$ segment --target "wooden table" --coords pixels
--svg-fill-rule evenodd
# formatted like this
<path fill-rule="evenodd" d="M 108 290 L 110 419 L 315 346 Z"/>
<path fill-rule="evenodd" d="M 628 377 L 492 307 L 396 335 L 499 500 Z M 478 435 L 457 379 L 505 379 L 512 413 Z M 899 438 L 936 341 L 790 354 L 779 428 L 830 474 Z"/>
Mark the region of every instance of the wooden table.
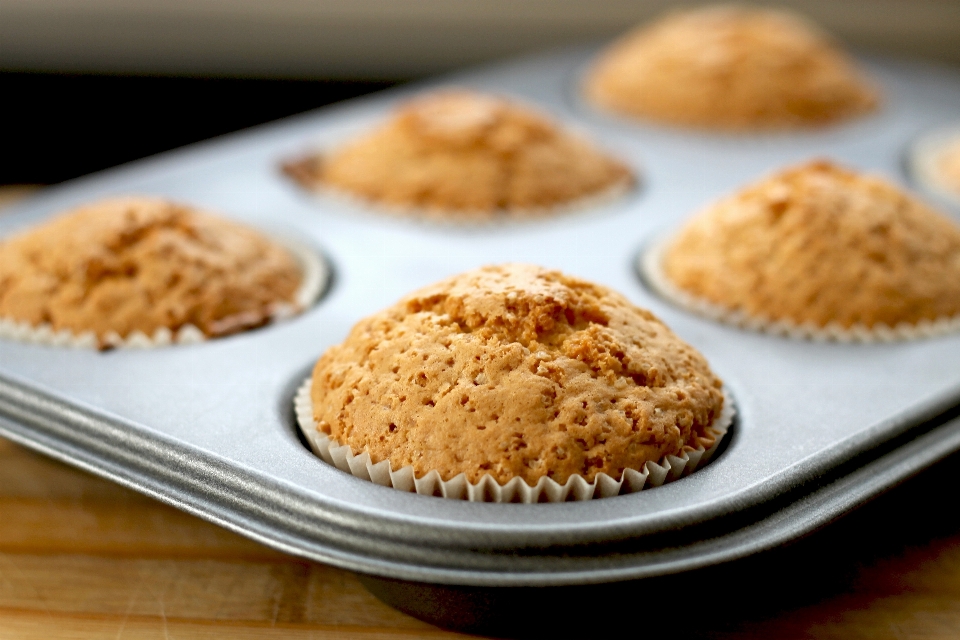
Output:
<path fill-rule="evenodd" d="M 396 612 L 370 595 L 351 573 L 279 553 L 94 476 L 73 469 L 0 439 L 0 640 L 39 639 L 345 638 L 460 637 Z M 790 548 L 672 583 L 681 607 L 700 622 L 686 636 L 717 638 L 960 639 L 960 456 L 955 456 L 836 524 Z M 651 628 L 661 611 L 643 609 L 649 585 L 633 584 L 620 589 L 621 600 L 607 611 L 579 611 L 550 635 L 610 635 L 621 626 L 632 633 Z M 530 612 L 553 619 L 571 613 L 562 609 Z M 716 599 L 719 590 L 734 597 Z"/>

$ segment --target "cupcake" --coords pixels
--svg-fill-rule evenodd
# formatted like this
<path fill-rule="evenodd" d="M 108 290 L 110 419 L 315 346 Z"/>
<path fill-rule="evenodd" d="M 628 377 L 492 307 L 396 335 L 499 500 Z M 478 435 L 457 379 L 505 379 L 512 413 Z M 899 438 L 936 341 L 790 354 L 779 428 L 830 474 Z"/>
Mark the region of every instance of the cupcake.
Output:
<path fill-rule="evenodd" d="M 131 342 L 130 346 L 221 336 L 257 327 L 307 304 L 319 290 L 318 264 L 303 265 L 285 248 L 251 229 L 180 204 L 153 198 L 120 198 L 100 201 L 69 212 L 0 243 L 0 313 L 6 334 L 28 339 L 80 343 L 106 348 Z"/>
<path fill-rule="evenodd" d="M 911 169 L 914 177 L 923 187 L 955 202 L 960 202 L 960 128 L 955 125 L 950 128 L 934 131 L 924 136 L 912 147 L 910 155 Z"/>
<path fill-rule="evenodd" d="M 520 216 L 548 212 L 559 207 L 624 190 L 633 180 L 630 171 L 621 163 L 600 152 L 592 144 L 558 127 L 539 113 L 499 98 L 461 90 L 435 93 L 406 103 L 382 126 L 324 155 L 317 155 L 285 165 L 285 172 L 306 188 L 345 194 L 388 210 L 425 214 L 455 220 L 470 217 L 489 217 L 500 214 Z"/>
<path fill-rule="evenodd" d="M 674 291 L 690 300 L 702 301 L 766 328 L 775 323 L 787 327 L 799 327 L 813 336 L 840 337 L 910 337 L 931 328 L 954 329 L 960 316 L 960 226 L 885 180 L 847 170 L 827 161 L 815 161 L 784 170 L 715 203 L 693 218 L 663 249 L 659 265 L 667 293 Z"/>
<path fill-rule="evenodd" d="M 960 197 L 960 136 L 958 136 L 943 152 L 939 159 L 938 168 L 944 184 L 956 195 Z"/>
<path fill-rule="evenodd" d="M 792 12 L 734 6 L 716 6 L 671 13 L 653 24 L 636 28 L 600 55 L 586 78 L 584 89 L 587 99 L 601 108 L 626 115 L 674 125 L 710 129 L 745 130 L 780 129 L 821 125 L 861 115 L 875 109 L 878 99 L 876 90 L 863 78 L 853 61 L 816 27 Z"/>
<path fill-rule="evenodd" d="M 337 465 L 374 480 L 376 465 L 388 470 L 379 482 L 414 491 L 415 482 L 431 476 L 437 481 L 419 492 L 480 500 L 543 501 L 611 495 L 641 488 L 652 467 L 660 463 L 659 484 L 664 481 L 669 458 L 688 472 L 707 459 L 728 426 L 731 412 L 720 382 L 702 356 L 652 315 L 607 288 L 534 266 L 511 264 L 468 271 L 411 294 L 393 306 L 357 323 L 344 342 L 323 353 L 302 392 L 298 415 L 308 439 L 332 440 L 329 449 L 347 448 L 352 456 L 365 455 L 365 464 Z M 574 483 L 580 486 L 575 496 L 569 494 Z M 337 456 L 319 451 L 328 460 Z"/>

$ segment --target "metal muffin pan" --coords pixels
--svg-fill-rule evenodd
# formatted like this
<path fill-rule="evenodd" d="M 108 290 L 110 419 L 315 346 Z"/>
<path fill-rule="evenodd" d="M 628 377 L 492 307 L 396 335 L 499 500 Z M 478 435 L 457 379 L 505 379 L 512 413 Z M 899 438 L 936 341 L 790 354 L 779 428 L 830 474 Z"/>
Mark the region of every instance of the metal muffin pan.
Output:
<path fill-rule="evenodd" d="M 385 579 L 472 586 L 541 586 L 597 583 L 674 573 L 743 556 L 805 534 L 960 447 L 960 334 L 905 343 L 862 345 L 810 342 L 762 335 L 711 322 L 671 306 L 646 288 L 633 267 L 637 253 L 652 237 L 675 227 L 707 202 L 788 163 L 821 155 L 902 181 L 901 155 L 916 135 L 954 119 L 960 100 L 960 73 L 928 65 L 881 60 L 864 62 L 884 89 L 885 103 L 878 114 L 825 130 L 757 135 L 705 134 L 626 122 L 587 110 L 570 98 L 571 85 L 593 50 L 579 48 L 392 90 L 138 162 L 47 190 L 0 218 L 0 235 L 6 236 L 63 209 L 112 194 L 157 194 L 202 206 L 259 227 L 280 230 L 324 251 L 335 273 L 331 288 L 315 307 L 292 320 L 202 344 L 135 351 L 94 352 L 0 341 L 0 434 L 104 476 L 282 550 Z M 471 503 L 407 494 L 349 476 L 315 458 L 297 438 L 292 396 L 323 349 L 342 340 L 355 322 L 417 288 L 466 269 L 507 260 L 550 266 L 611 287 L 652 311 L 705 355 L 735 396 L 738 414 L 729 442 L 711 464 L 686 478 L 650 491 L 587 502 L 531 505 Z M 642 185 L 635 193 L 595 209 L 536 220 L 459 226 L 390 218 L 347 203 L 312 198 L 280 174 L 279 162 L 386 116 L 395 104 L 421 91 L 452 84 L 492 91 L 537 104 L 638 168 Z"/>

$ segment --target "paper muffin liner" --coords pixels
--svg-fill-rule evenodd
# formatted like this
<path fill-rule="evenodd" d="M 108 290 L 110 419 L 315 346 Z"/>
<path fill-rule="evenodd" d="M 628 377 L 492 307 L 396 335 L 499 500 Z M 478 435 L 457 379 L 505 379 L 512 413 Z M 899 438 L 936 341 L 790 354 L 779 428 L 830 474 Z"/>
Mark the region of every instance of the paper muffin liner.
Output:
<path fill-rule="evenodd" d="M 0 316 L 0 339 L 9 339 L 43 345 L 87 349 L 112 348 L 145 349 L 177 344 L 195 344 L 209 339 L 199 328 L 189 323 L 174 331 L 161 326 L 151 336 L 137 330 L 124 337 L 113 331 L 98 337 L 92 330 L 77 334 L 67 329 L 56 331 L 47 323 L 35 325 Z M 302 280 L 292 303 L 275 303 L 271 310 L 267 324 L 292 317 L 312 306 L 323 292 L 329 279 L 329 269 L 325 261 L 314 249 L 290 239 L 270 237 L 289 251 L 301 268 Z"/>
<path fill-rule="evenodd" d="M 342 445 L 334 438 L 318 430 L 314 420 L 311 393 L 312 377 L 308 377 L 297 391 L 294 402 L 297 424 L 313 452 L 325 462 L 356 477 L 399 490 L 424 495 L 477 502 L 520 503 L 579 501 L 616 496 L 662 485 L 687 475 L 706 465 L 713 457 L 732 424 L 735 409 L 729 393 L 723 389 L 724 404 L 721 413 L 710 427 L 716 437 L 714 445 L 683 452 L 681 456 L 667 455 L 656 462 L 646 462 L 640 470 L 626 469 L 619 480 L 601 472 L 591 484 L 582 475 L 574 474 L 562 485 L 544 476 L 532 487 L 518 476 L 501 485 L 488 473 L 476 483 L 471 483 L 463 472 L 446 482 L 435 469 L 418 478 L 410 464 L 394 471 L 388 459 L 375 464 L 366 450 L 357 456 L 350 445 Z"/>
<path fill-rule="evenodd" d="M 361 196 L 347 190 L 331 186 L 318 181 L 306 183 L 290 174 L 286 167 L 314 157 L 323 157 L 330 149 L 321 149 L 313 153 L 282 163 L 283 172 L 303 191 L 321 203 L 325 201 L 354 209 L 360 209 L 366 213 L 427 222 L 443 226 L 478 225 L 488 225 L 500 223 L 535 221 L 551 217 L 574 215 L 601 208 L 626 197 L 637 188 L 642 180 L 632 167 L 629 175 L 597 192 L 588 194 L 570 201 L 558 203 L 551 206 L 487 210 L 475 209 L 451 209 L 387 203 Z"/>
<path fill-rule="evenodd" d="M 871 327 L 858 323 L 846 328 L 834 321 L 822 327 L 811 322 L 799 323 L 784 319 L 778 320 L 748 314 L 740 310 L 728 308 L 690 294 L 673 283 L 667 276 L 662 267 L 664 254 L 669 238 L 661 238 L 642 251 L 637 260 L 637 268 L 647 283 L 665 299 L 686 310 L 712 320 L 754 331 L 796 339 L 850 343 L 877 343 L 915 340 L 943 335 L 960 331 L 960 315 L 943 317 L 932 321 L 924 319 L 914 324 L 904 322 L 892 327 L 883 323 Z"/>
<path fill-rule="evenodd" d="M 960 124 L 955 124 L 951 126 L 932 131 L 922 136 L 910 146 L 907 158 L 908 170 L 915 182 L 922 188 L 952 202 L 955 205 L 960 205 L 960 185 L 952 185 L 946 181 L 938 165 L 943 152 L 952 144 L 960 145 Z"/>

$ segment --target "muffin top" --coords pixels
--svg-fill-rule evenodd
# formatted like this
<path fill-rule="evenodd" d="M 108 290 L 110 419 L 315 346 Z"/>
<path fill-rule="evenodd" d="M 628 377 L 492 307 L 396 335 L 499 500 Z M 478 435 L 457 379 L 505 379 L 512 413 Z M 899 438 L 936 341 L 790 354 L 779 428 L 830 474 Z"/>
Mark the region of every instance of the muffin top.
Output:
<path fill-rule="evenodd" d="M 823 326 L 833 321 L 846 328 L 858 324 L 891 326 L 960 314 L 960 226 L 884 180 L 846 170 L 826 161 L 815 161 L 780 172 L 714 204 L 693 218 L 667 247 L 663 264 L 664 273 L 674 284 L 697 297 L 757 317 Z"/>
<path fill-rule="evenodd" d="M 588 98 L 599 106 L 624 114 L 682 126 L 738 130 L 786 128 L 823 124 L 871 111 L 877 105 L 877 93 L 861 76 L 850 59 L 815 27 L 799 16 L 786 11 L 729 6 L 716 6 L 672 13 L 649 26 L 644 25 L 631 32 L 603 52 L 586 78 L 585 91 Z"/>
<path fill-rule="evenodd" d="M 476 484 L 486 473 L 502 484 L 518 476 L 532 486 L 544 475 L 562 484 L 575 473 L 592 482 L 600 471 L 619 479 L 625 469 L 641 469 L 645 462 L 714 443 L 713 423 L 724 405 L 720 382 L 702 356 L 652 315 L 607 288 L 534 266 L 510 264 L 469 271 L 418 291 L 393 306 L 359 322 L 342 344 L 330 348 L 318 361 L 313 372 L 311 395 L 317 428 L 359 453 L 367 450 L 374 463 L 389 459 L 394 470 L 411 464 L 418 478 L 434 469 L 447 481 L 461 473 Z"/>
<path fill-rule="evenodd" d="M 69 330 L 76 334 L 93 332 L 101 342 L 112 331 L 123 337 L 137 330 L 149 336 L 162 327 L 174 331 L 190 323 L 209 336 L 222 335 L 261 325 L 276 311 L 278 304 L 292 304 L 301 279 L 300 268 L 288 252 L 253 230 L 191 208 L 160 199 L 131 197 L 105 200 L 83 206 L 0 243 L 0 316 L 35 325 L 48 322 L 54 330 Z"/>
<path fill-rule="evenodd" d="M 387 123 L 329 153 L 286 165 L 286 172 L 306 186 L 332 188 L 390 207 L 419 210 L 458 218 L 468 214 L 487 216 L 500 212 L 523 214 L 566 203 L 631 183 L 631 174 L 623 164 L 602 154 L 592 144 L 563 130 L 538 113 L 501 99 L 463 90 L 438 92 L 406 103 Z"/>

